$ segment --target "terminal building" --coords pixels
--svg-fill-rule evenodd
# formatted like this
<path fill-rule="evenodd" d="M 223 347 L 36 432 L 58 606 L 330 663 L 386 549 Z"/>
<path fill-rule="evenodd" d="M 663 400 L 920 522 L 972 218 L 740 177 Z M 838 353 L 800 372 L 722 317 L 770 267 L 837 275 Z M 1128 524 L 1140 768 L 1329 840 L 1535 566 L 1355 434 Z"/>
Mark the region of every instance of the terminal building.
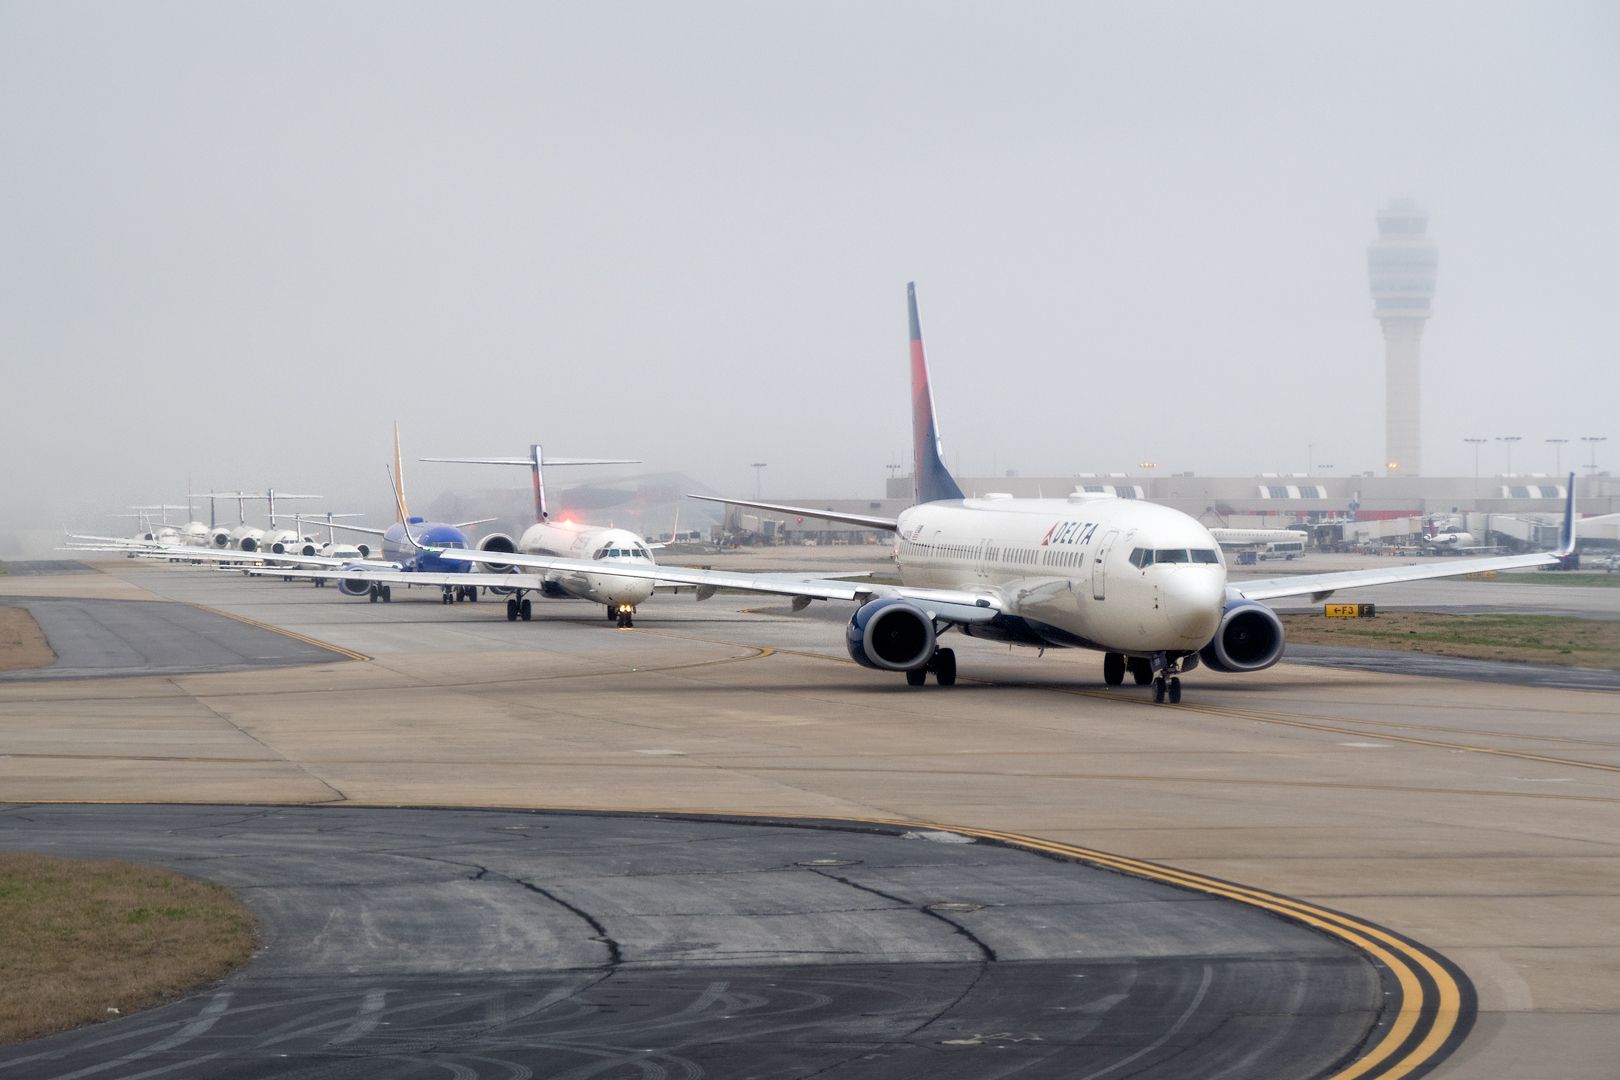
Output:
<path fill-rule="evenodd" d="M 1233 528 L 1284 528 L 1315 525 L 1312 541 L 1349 546 L 1398 544 L 1441 524 L 1470 531 L 1483 542 L 1511 549 L 1545 547 L 1555 543 L 1568 479 L 1547 476 L 1431 477 L 1393 475 L 1208 477 L 1187 473 L 1164 476 L 1105 475 L 957 477 L 969 498 L 1000 492 L 1021 498 L 1062 498 L 1076 492 L 1140 499 L 1171 506 L 1209 525 Z M 890 535 L 820 520 L 732 509 L 732 528 L 774 542 L 832 544 L 885 543 Z M 781 497 L 784 504 L 893 518 L 913 503 L 910 477 L 889 478 L 882 499 Z M 1577 496 L 1582 517 L 1620 516 L 1620 477 L 1599 473 L 1579 479 Z M 1582 528 L 1582 539 L 1601 549 L 1620 542 L 1615 521 L 1597 520 Z"/>

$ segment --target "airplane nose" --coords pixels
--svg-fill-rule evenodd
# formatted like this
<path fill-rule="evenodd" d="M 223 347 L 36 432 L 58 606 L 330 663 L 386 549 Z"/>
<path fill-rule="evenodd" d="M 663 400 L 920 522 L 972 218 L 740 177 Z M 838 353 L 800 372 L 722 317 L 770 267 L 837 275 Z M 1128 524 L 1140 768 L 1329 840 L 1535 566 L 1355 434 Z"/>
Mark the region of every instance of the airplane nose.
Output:
<path fill-rule="evenodd" d="M 1222 613 L 1225 589 L 1219 575 L 1200 568 L 1185 568 L 1168 575 L 1163 585 L 1161 608 L 1166 617 L 1172 632 L 1190 647 L 1201 647 L 1213 638 Z"/>

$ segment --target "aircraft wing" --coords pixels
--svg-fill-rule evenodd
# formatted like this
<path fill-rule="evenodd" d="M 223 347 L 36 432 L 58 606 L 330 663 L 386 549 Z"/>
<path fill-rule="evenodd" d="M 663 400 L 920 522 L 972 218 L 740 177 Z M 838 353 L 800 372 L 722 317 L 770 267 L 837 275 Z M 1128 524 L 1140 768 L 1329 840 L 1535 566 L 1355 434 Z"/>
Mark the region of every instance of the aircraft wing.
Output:
<path fill-rule="evenodd" d="M 722 588 L 803 598 L 862 602 L 887 596 L 915 600 L 936 618 L 955 623 L 989 622 L 1003 612 L 1001 598 L 993 592 L 916 588 L 847 580 L 827 576 L 730 572 L 621 562 L 606 566 L 602 560 L 580 560 L 531 555 L 434 548 L 434 554 L 453 561 L 514 565 L 532 569 L 645 579 L 668 585 L 696 587 L 701 600 Z"/>
<path fill-rule="evenodd" d="M 1575 477 L 1572 472 L 1569 476 L 1567 500 L 1562 522 L 1559 547 L 1555 552 L 1486 558 L 1464 558 L 1437 560 L 1427 565 L 1409 565 L 1377 569 L 1283 576 L 1276 578 L 1228 581 L 1228 595 L 1237 598 L 1261 600 L 1308 594 L 1318 601 L 1340 590 L 1411 581 L 1553 565 L 1573 554 L 1576 546 Z"/>
<path fill-rule="evenodd" d="M 1493 571 L 1529 568 L 1557 564 L 1561 558 L 1552 552 L 1525 555 L 1485 558 L 1430 559 L 1426 563 L 1365 570 L 1293 575 L 1264 579 L 1240 579 L 1228 582 L 1228 593 L 1254 601 L 1309 594 L 1318 601 L 1340 590 Z"/>
<path fill-rule="evenodd" d="M 359 567 L 350 562 L 347 569 L 326 570 L 304 569 L 283 570 L 272 567 L 243 568 L 245 572 L 253 576 L 308 578 L 340 578 L 387 584 L 417 585 L 438 587 L 474 585 L 488 587 L 504 587 L 538 590 L 543 586 L 543 579 L 538 575 L 486 572 L 441 573 L 404 571 L 397 569 Z"/>
<path fill-rule="evenodd" d="M 892 531 L 897 530 L 897 519 L 838 512 L 826 509 L 819 509 L 730 498 L 724 498 L 687 494 L 690 499 L 773 511 L 856 525 L 861 527 Z"/>
<path fill-rule="evenodd" d="M 132 537 L 113 537 L 68 533 L 68 540 L 90 542 L 100 544 L 136 549 L 146 548 L 159 545 L 160 541 L 152 540 L 145 540 Z"/>
<path fill-rule="evenodd" d="M 139 557 L 156 560 L 178 558 L 229 565 L 235 568 L 237 564 L 262 564 L 274 570 L 275 566 L 306 568 L 338 568 L 355 565 L 360 561 L 352 558 L 345 559 L 326 556 L 306 556 L 289 553 L 279 555 L 268 552 L 248 552 L 191 548 L 141 552 Z M 382 570 L 398 568 L 399 563 L 377 560 L 364 562 L 366 566 Z"/>

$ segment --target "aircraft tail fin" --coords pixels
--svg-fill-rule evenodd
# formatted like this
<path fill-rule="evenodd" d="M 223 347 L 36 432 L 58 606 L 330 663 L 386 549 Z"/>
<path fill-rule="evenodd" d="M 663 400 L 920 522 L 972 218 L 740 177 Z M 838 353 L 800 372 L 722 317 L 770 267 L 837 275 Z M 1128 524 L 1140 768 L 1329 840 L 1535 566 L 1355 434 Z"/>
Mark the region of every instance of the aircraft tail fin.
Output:
<path fill-rule="evenodd" d="M 391 473 L 391 480 L 399 523 L 406 524 L 410 521 L 403 480 L 402 461 L 398 423 L 396 419 L 393 426 L 393 457 Z"/>
<path fill-rule="evenodd" d="M 1559 547 L 1555 554 L 1561 558 L 1566 558 L 1574 554 L 1577 542 L 1576 531 L 1576 474 L 1572 471 L 1568 477 L 1567 499 L 1560 531 Z"/>
<path fill-rule="evenodd" d="M 907 284 L 910 331 L 911 386 L 913 415 L 915 502 L 920 503 L 963 499 L 963 493 L 942 460 L 933 399 L 921 333 L 915 283 Z"/>

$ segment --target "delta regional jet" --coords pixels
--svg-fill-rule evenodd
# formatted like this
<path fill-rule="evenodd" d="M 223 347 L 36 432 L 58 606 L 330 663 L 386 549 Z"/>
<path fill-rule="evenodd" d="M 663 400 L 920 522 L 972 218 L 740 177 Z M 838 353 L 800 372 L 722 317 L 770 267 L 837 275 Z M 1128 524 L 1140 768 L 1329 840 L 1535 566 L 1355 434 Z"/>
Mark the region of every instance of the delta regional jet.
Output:
<path fill-rule="evenodd" d="M 931 671 L 941 687 L 956 682 L 956 655 L 939 638 L 953 628 L 962 635 L 1042 648 L 1073 647 L 1102 651 L 1104 682 L 1119 686 L 1128 671 L 1139 685 L 1151 682 L 1154 702 L 1180 702 L 1180 675 L 1200 665 L 1222 672 L 1254 672 L 1274 665 L 1284 653 L 1284 626 L 1264 600 L 1307 594 L 1320 601 L 1339 590 L 1404 581 L 1555 564 L 1574 551 L 1574 480 L 1572 475 L 1558 552 L 1231 582 L 1217 542 L 1205 526 L 1178 510 L 1141 501 L 1078 493 L 1065 499 L 967 498 L 942 462 L 914 287 L 908 285 L 916 503 L 894 520 L 737 499 L 709 500 L 896 531 L 900 585 L 687 569 L 620 562 L 611 573 L 662 583 L 696 586 L 700 600 L 720 587 L 793 596 L 797 608 L 815 599 L 853 601 L 858 605 L 845 629 L 848 654 L 862 666 L 903 673 L 911 686 L 922 686 Z M 501 564 L 549 572 L 603 572 L 603 563 L 528 554 L 446 550 L 438 553 L 448 561 Z"/>

